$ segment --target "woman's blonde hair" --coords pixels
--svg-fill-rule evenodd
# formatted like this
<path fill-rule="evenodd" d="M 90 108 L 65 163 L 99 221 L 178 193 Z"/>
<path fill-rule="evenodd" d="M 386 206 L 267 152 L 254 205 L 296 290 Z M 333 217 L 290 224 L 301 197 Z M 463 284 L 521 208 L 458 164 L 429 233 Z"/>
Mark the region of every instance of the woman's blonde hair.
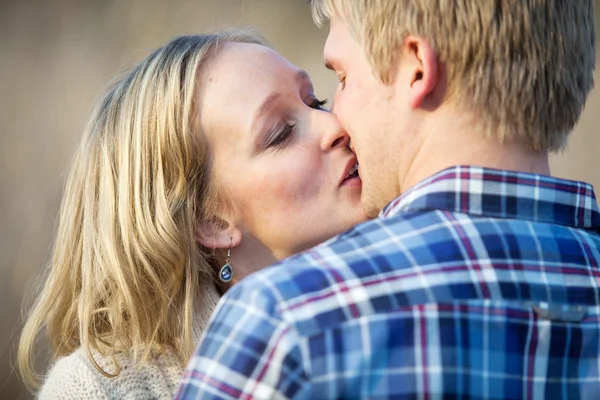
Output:
<path fill-rule="evenodd" d="M 208 155 L 197 119 L 198 104 L 195 100 L 198 71 L 204 61 L 214 53 L 222 42 L 237 42 L 265 44 L 261 38 L 247 31 L 231 31 L 218 34 L 178 37 L 154 52 L 115 81 L 94 111 L 77 152 L 66 184 L 51 261 L 47 268 L 47 278 L 24 326 L 18 348 L 18 365 L 24 379 L 31 387 L 39 387 L 40 377 L 34 370 L 34 344 L 44 330 L 55 358 L 67 355 L 81 347 L 98 370 L 106 376 L 115 376 L 120 372 L 115 355 L 119 352 L 133 350 L 136 362 L 143 363 L 170 346 L 183 361 L 190 357 L 195 345 L 191 333 L 194 307 L 203 307 L 197 303 L 199 282 L 214 279 L 211 264 L 214 256 L 195 242 L 195 230 L 199 221 L 212 217 L 218 196 L 210 176 Z M 116 370 L 111 373 L 102 369 L 93 356 L 94 351 L 112 358 Z"/>

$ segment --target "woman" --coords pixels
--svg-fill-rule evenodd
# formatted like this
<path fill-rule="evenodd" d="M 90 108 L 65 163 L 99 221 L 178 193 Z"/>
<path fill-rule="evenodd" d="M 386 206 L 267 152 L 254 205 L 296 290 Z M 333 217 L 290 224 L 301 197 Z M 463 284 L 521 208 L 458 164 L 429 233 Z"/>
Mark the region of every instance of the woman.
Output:
<path fill-rule="evenodd" d="M 42 331 L 49 341 L 55 359 L 41 390 L 40 398 L 172 398 L 184 367 L 219 297 L 237 279 L 287 256 L 310 247 L 346 229 L 364 218 L 360 204 L 361 183 L 356 172 L 356 158 L 348 148 L 348 136 L 315 95 L 308 75 L 293 66 L 249 33 L 235 33 L 180 37 L 162 47 L 116 81 L 95 110 L 76 155 L 63 198 L 55 246 L 45 285 L 24 327 L 19 348 L 19 368 L 30 383 L 40 382 L 32 369 L 33 345 Z"/>

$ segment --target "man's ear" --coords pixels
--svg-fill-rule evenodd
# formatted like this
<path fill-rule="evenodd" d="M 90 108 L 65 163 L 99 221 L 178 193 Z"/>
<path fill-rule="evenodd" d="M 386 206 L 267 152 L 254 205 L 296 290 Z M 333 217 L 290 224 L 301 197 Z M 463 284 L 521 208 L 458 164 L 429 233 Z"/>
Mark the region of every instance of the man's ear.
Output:
<path fill-rule="evenodd" d="M 196 228 L 196 241 L 203 246 L 209 248 L 224 248 L 235 247 L 239 245 L 241 241 L 242 233 L 240 229 L 234 224 L 222 219 L 216 217 L 199 222 Z"/>
<path fill-rule="evenodd" d="M 409 105 L 415 109 L 421 107 L 427 96 L 431 94 L 435 89 L 439 82 L 438 67 L 438 61 L 434 50 L 429 42 L 423 38 L 416 36 L 407 36 L 403 43 L 403 50 L 402 58 L 408 62 L 410 75 L 409 100 Z"/>

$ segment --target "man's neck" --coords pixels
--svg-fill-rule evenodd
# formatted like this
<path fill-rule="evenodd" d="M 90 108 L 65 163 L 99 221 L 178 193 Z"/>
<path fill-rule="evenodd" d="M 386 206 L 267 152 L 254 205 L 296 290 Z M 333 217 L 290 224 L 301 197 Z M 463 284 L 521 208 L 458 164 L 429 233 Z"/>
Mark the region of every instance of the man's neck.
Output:
<path fill-rule="evenodd" d="M 400 177 L 400 187 L 403 192 L 428 177 L 446 168 L 458 165 L 465 165 L 550 175 L 549 158 L 547 153 L 534 151 L 518 143 L 501 143 L 495 138 L 486 138 L 482 130 L 478 130 L 475 124 L 468 123 L 466 119 L 462 120 L 451 114 L 442 115 L 435 121 L 429 121 L 429 128 L 423 124 L 424 132 L 423 139 L 415 156 Z"/>

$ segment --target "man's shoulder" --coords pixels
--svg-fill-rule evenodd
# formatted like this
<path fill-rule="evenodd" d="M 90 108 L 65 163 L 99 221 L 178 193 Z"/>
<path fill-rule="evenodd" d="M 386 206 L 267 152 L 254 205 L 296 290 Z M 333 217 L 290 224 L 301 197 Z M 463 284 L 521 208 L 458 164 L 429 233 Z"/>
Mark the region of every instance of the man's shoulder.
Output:
<path fill-rule="evenodd" d="M 553 298 L 587 298 L 597 291 L 597 285 L 584 280 L 596 267 L 598 260 L 586 253 L 585 246 L 579 246 L 587 233 L 561 225 L 526 220 L 502 218 L 431 209 L 407 212 L 361 224 L 322 244 L 254 274 L 234 287 L 231 295 L 239 298 L 238 304 L 254 303 L 253 310 L 259 310 L 275 320 L 291 324 L 299 334 L 311 334 L 366 316 L 386 313 L 394 309 L 428 303 L 451 302 L 461 299 L 524 299 L 530 301 L 547 301 L 550 292 Z M 577 286 L 567 287 L 562 284 L 567 273 L 577 280 Z M 574 266 L 567 271 L 562 267 L 567 264 Z M 597 234 L 592 241 L 598 246 Z"/>
<path fill-rule="evenodd" d="M 228 297 L 243 302 L 259 302 L 263 311 L 294 324 L 304 326 L 327 321 L 327 325 L 334 324 L 356 314 L 347 309 L 352 301 L 339 296 L 340 292 L 350 294 L 362 285 L 376 285 L 380 279 L 390 276 L 401 270 L 407 271 L 416 266 L 414 256 L 425 255 L 429 237 L 444 235 L 443 228 L 447 222 L 444 214 L 437 211 L 420 211 L 407 213 L 389 218 L 372 220 L 358 225 L 343 233 L 315 247 L 284 260 L 274 265 L 253 274 L 234 286 L 228 293 Z"/>
<path fill-rule="evenodd" d="M 442 223 L 444 217 L 435 211 L 429 212 L 420 211 L 407 213 L 389 218 L 371 220 L 357 225 L 345 232 L 325 242 L 310 249 L 290 257 L 251 275 L 236 286 L 242 286 L 246 289 L 253 288 L 253 290 L 264 289 L 267 293 L 275 289 L 287 298 L 317 290 L 332 283 L 330 279 L 344 278 L 345 270 L 366 261 L 372 262 L 377 257 L 408 249 L 398 248 L 398 241 L 406 240 L 408 236 L 420 236 L 420 230 L 427 227 L 427 231 L 435 230 L 435 221 Z M 296 282 L 299 287 L 289 287 L 290 282 Z"/>

